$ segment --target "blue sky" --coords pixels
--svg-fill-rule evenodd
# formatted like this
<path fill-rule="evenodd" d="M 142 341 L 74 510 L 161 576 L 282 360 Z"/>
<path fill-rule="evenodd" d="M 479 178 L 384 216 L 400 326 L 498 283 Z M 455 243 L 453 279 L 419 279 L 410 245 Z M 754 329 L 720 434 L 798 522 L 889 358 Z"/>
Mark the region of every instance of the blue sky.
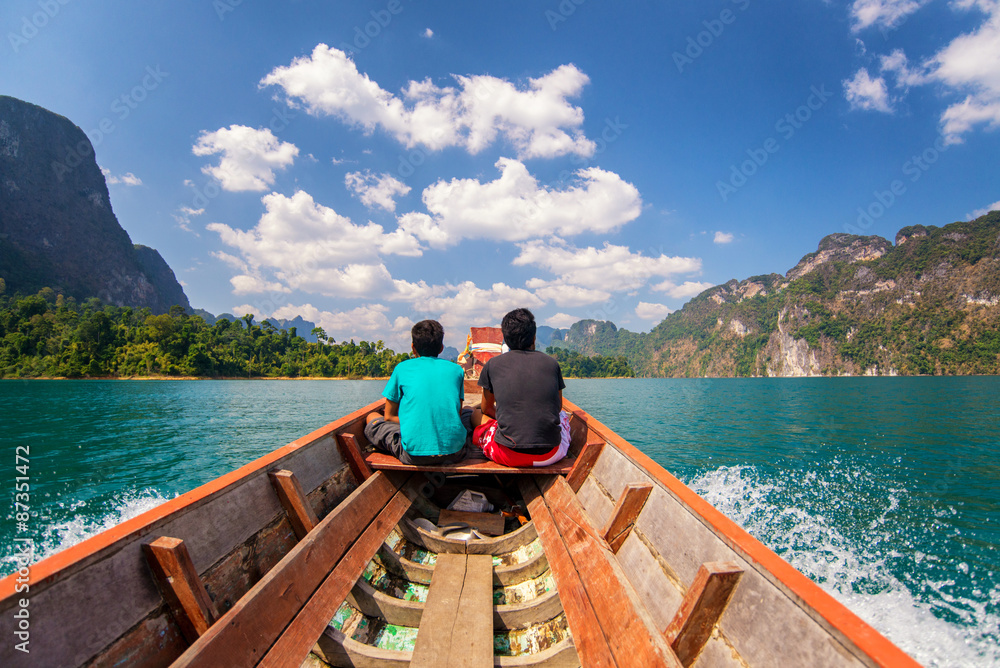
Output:
<path fill-rule="evenodd" d="M 942 225 L 1000 205 L 1000 3 L 995 0 L 717 1 L 614 4 L 595 0 L 500 3 L 381 1 L 360 3 L 203 1 L 86 3 L 81 0 L 10 0 L 0 10 L 4 39 L 0 91 L 65 115 L 88 132 L 108 178 L 114 211 L 134 242 L 157 247 L 182 282 L 193 305 L 213 312 L 306 318 L 320 323 L 336 340 L 381 338 L 403 350 L 413 321 L 432 316 L 444 322 L 450 344 L 460 345 L 470 325 L 494 324 L 513 306 L 530 306 L 541 323 L 562 327 L 591 316 L 644 332 L 705 287 L 762 273 L 786 271 L 830 232 L 893 235 L 906 224 Z"/>

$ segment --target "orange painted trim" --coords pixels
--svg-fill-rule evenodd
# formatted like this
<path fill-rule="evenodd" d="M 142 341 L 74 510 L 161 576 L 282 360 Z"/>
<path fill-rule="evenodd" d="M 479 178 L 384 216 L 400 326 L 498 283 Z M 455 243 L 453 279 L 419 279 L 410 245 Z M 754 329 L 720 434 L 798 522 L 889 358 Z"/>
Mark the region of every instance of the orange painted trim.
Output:
<path fill-rule="evenodd" d="M 169 516 L 186 508 L 206 502 L 254 474 L 265 472 L 280 460 L 326 436 L 342 430 L 358 420 L 363 420 L 369 412 L 383 410 L 384 399 L 380 399 L 261 457 L 237 469 L 92 537 L 46 558 L 30 567 L 30 587 L 33 589 L 58 575 L 63 571 L 112 546 L 118 542 L 144 535 L 152 531 L 155 525 Z M 9 597 L 24 595 L 15 593 L 16 572 L 0 580 L 0 608 Z"/>
<path fill-rule="evenodd" d="M 727 517 L 649 457 L 595 418 L 564 398 L 564 408 L 576 412 L 586 425 L 661 483 L 686 505 L 717 533 L 724 537 L 752 563 L 758 564 L 770 573 L 804 603 L 850 640 L 877 665 L 897 667 L 910 666 L 919 668 L 920 664 L 815 583 Z"/>

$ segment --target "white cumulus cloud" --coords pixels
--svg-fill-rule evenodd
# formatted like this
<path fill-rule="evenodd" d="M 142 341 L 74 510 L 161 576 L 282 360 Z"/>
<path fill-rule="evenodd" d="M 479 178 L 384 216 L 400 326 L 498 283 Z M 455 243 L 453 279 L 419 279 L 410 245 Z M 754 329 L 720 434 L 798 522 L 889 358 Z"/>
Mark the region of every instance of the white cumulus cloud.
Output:
<path fill-rule="evenodd" d="M 997 201 L 980 209 L 977 209 L 967 214 L 967 219 L 972 220 L 996 210 L 1000 210 L 1000 200 Z"/>
<path fill-rule="evenodd" d="M 284 170 L 293 163 L 300 150 L 293 144 L 279 141 L 269 129 L 256 129 L 238 124 L 212 132 L 203 132 L 191 151 L 198 156 L 221 155 L 219 164 L 205 166 L 202 171 L 220 182 L 222 189 L 229 191 L 262 191 L 274 184 L 276 170 Z"/>
<path fill-rule="evenodd" d="M 676 299 L 682 299 L 697 296 L 707 289 L 713 287 L 713 283 L 705 282 L 686 281 L 678 285 L 673 282 L 668 280 L 652 286 L 652 290 L 666 293 L 669 296 Z"/>
<path fill-rule="evenodd" d="M 488 289 L 479 287 L 469 280 L 458 284 L 430 286 L 423 283 L 416 284 L 396 280 L 396 293 L 387 298 L 410 303 L 415 315 L 414 320 L 429 318 L 438 319 L 446 329 L 446 334 L 457 339 L 459 333 L 463 341 L 469 326 L 498 326 L 504 314 L 517 307 L 536 308 L 544 305 L 543 301 L 529 290 L 513 287 L 503 283 L 494 283 Z"/>
<path fill-rule="evenodd" d="M 859 31 L 874 25 L 882 29 L 892 29 L 898 26 L 909 16 L 926 4 L 930 0 L 855 0 L 851 6 L 850 13 L 853 23 L 852 27 L 853 31 Z"/>
<path fill-rule="evenodd" d="M 454 76 L 457 86 L 439 87 L 429 79 L 408 82 L 399 97 L 385 90 L 366 74 L 359 72 L 353 60 L 341 50 L 319 43 L 310 55 L 294 59 L 291 64 L 276 68 L 261 80 L 260 86 L 280 86 L 290 106 L 302 106 L 312 115 L 330 115 L 370 132 L 379 127 L 409 148 L 421 145 L 433 151 L 458 145 L 474 155 L 501 137 L 512 143 L 521 158 L 550 157 L 571 154 L 591 156 L 596 144 L 585 137 L 580 129 L 584 120 L 583 111 L 566 100 L 579 95 L 590 79 L 573 65 L 564 65 L 541 77 L 529 79 L 526 86 L 520 87 L 506 80 L 486 75 Z"/>
<path fill-rule="evenodd" d="M 353 339 L 356 342 L 363 340 L 373 342 L 381 339 L 386 346 L 398 353 L 409 352 L 410 346 L 409 328 L 413 325 L 404 318 L 396 318 L 395 322 L 390 322 L 387 315 L 389 308 L 381 304 L 371 303 L 346 310 L 323 310 L 310 303 L 298 305 L 289 303 L 268 313 L 249 305 L 240 305 L 234 313 L 252 312 L 256 315 L 258 321 L 270 318 L 291 320 L 299 316 L 321 328 L 338 343 L 343 343 Z"/>
<path fill-rule="evenodd" d="M 580 320 L 582 318 L 564 313 L 558 313 L 546 319 L 543 324 L 556 328 L 568 328 Z"/>
<path fill-rule="evenodd" d="M 635 311 L 637 317 L 641 320 L 652 322 L 658 322 L 672 312 L 670 308 L 661 304 L 644 302 L 640 301 L 637 305 Z"/>
<path fill-rule="evenodd" d="M 332 296 L 362 296 L 373 291 L 391 289 L 392 279 L 379 257 L 383 254 L 421 255 L 417 240 L 398 230 L 387 234 L 378 224 L 358 225 L 330 208 L 316 203 L 308 192 L 298 191 L 291 198 L 274 192 L 261 198 L 266 210 L 255 227 L 245 232 L 220 223 L 211 223 L 206 228 L 219 234 L 222 242 L 240 251 L 240 259 L 250 270 L 243 273 L 249 276 L 260 276 L 261 269 L 268 269 L 284 286 Z M 239 279 L 239 288 L 245 292 L 254 287 L 270 287 L 267 281 L 253 282 L 247 279 Z"/>
<path fill-rule="evenodd" d="M 731 243 L 734 239 L 734 234 L 721 231 L 715 231 L 713 241 L 716 244 L 726 244 Z"/>
<path fill-rule="evenodd" d="M 101 168 L 101 172 L 105 177 L 107 185 L 118 185 L 135 186 L 142 185 L 142 180 L 131 172 L 127 172 L 124 174 L 119 176 L 113 175 L 109 169 Z"/>
<path fill-rule="evenodd" d="M 872 110 L 888 113 L 892 113 L 893 109 L 884 77 L 873 79 L 866 68 L 862 68 L 857 71 L 852 79 L 847 79 L 842 82 L 847 100 L 851 109 Z"/>
<path fill-rule="evenodd" d="M 981 125 L 991 129 L 1000 128 L 1000 3 L 996 0 L 956 0 L 951 6 L 959 11 L 978 11 L 984 14 L 983 21 L 974 30 L 956 37 L 932 56 L 913 66 L 901 48 L 880 57 L 881 70 L 894 77 L 896 87 L 905 91 L 914 86 L 929 84 L 940 84 L 943 91 L 961 97 L 958 101 L 951 103 L 940 116 L 941 130 L 947 144 L 961 143 L 964 135 Z M 844 82 L 846 95 L 853 108 L 868 109 L 890 112 L 895 101 L 889 97 L 883 76 L 872 80 L 866 69 L 860 69 L 852 80 Z"/>
<path fill-rule="evenodd" d="M 559 191 L 540 185 L 523 163 L 502 157 L 495 165 L 502 171 L 498 179 L 484 183 L 476 179 L 456 179 L 436 182 L 423 191 L 423 200 L 429 214 L 411 213 L 400 217 L 399 227 L 437 248 L 458 243 L 463 238 L 478 238 L 505 241 L 518 241 L 555 234 L 567 236 L 585 232 L 608 233 L 637 218 L 641 212 L 642 201 L 637 189 L 614 173 L 594 167 L 578 170 L 577 182 Z"/>
<path fill-rule="evenodd" d="M 291 292 L 288 288 L 279 283 L 267 281 L 258 275 L 244 274 L 234 276 L 230 279 L 233 289 L 233 294 L 254 294 L 268 292 Z"/>
<path fill-rule="evenodd" d="M 531 279 L 526 283 L 526 287 L 534 289 L 536 295 L 547 302 L 551 302 L 560 307 L 576 307 L 606 301 L 611 297 L 611 293 L 606 291 L 547 281 L 540 279 Z"/>
<path fill-rule="evenodd" d="M 372 174 L 368 169 L 363 172 L 350 172 L 345 177 L 345 184 L 348 190 L 355 194 L 366 207 L 371 208 L 377 206 L 387 211 L 394 212 L 396 207 L 395 196 L 406 196 L 412 189 L 386 172 L 379 175 Z"/>
<path fill-rule="evenodd" d="M 200 208 L 196 209 L 191 207 L 181 206 L 176 213 L 172 215 L 180 228 L 186 231 L 194 233 L 190 226 L 192 218 L 200 216 L 205 212 L 205 208 Z"/>
<path fill-rule="evenodd" d="M 701 259 L 688 257 L 648 256 L 632 252 L 629 248 L 605 243 L 602 248 L 589 247 L 578 248 L 556 239 L 547 241 L 539 240 L 530 241 L 519 244 L 520 252 L 512 264 L 538 266 L 559 277 L 551 281 L 536 279 L 530 283 L 537 289 L 548 286 L 568 285 L 602 291 L 634 290 L 644 286 L 651 278 L 693 273 L 701 270 Z"/>

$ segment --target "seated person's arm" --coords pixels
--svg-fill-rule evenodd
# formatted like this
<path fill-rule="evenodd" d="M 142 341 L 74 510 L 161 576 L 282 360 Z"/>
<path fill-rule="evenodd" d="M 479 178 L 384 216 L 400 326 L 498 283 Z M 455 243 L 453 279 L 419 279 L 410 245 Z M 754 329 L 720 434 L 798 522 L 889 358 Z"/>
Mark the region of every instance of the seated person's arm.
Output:
<path fill-rule="evenodd" d="M 481 405 L 481 409 L 483 414 L 496 420 L 495 407 L 495 398 L 493 393 L 483 388 L 483 397 Z"/>
<path fill-rule="evenodd" d="M 386 399 L 384 417 L 385 421 L 399 423 L 398 410 L 400 404 Z"/>

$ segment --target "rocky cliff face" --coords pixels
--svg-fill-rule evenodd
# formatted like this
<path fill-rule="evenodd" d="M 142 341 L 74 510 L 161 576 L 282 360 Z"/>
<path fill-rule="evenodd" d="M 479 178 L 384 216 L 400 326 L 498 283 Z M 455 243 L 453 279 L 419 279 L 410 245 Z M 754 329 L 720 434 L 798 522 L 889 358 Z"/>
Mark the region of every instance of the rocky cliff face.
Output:
<path fill-rule="evenodd" d="M 576 323 L 577 336 L 567 343 L 584 352 L 594 347 L 591 334 L 603 333 L 601 354 L 625 354 L 638 374 L 652 376 L 806 376 L 833 375 L 1000 374 L 1000 212 L 995 211 L 974 221 L 953 223 L 942 228 L 917 226 L 900 229 L 895 246 L 882 237 L 835 234 L 822 239 L 816 252 L 807 255 L 785 275 L 771 274 L 728 283 L 706 290 L 645 335 L 618 329 L 610 342 L 607 328 L 587 328 L 593 321 Z"/>
<path fill-rule="evenodd" d="M 37 106 L 10 97 L 0 96 L 0 276 L 6 283 L 7 292 L 33 293 L 46 286 L 80 300 L 95 297 L 119 306 L 148 307 L 155 313 L 167 312 L 176 303 L 190 310 L 190 305 L 174 275 L 157 251 L 143 246 L 134 246 L 112 211 L 106 182 L 95 160 L 93 147 L 83 131 L 69 120 Z"/>

